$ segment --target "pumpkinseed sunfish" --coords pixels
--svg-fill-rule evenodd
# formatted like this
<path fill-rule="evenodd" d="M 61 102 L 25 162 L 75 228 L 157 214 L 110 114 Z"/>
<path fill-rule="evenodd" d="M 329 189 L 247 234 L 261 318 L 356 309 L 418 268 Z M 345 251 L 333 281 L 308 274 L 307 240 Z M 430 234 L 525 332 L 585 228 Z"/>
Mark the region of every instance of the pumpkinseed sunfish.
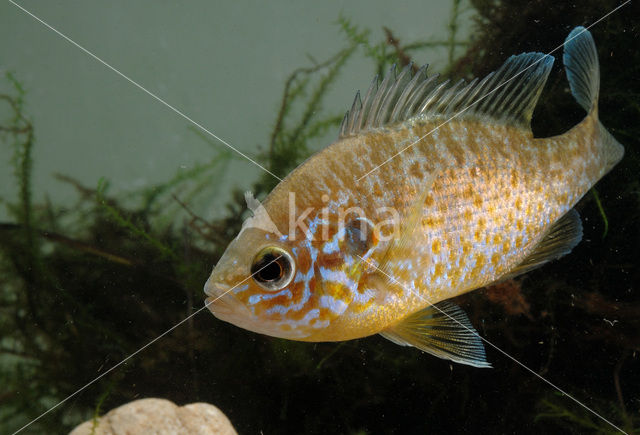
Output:
<path fill-rule="evenodd" d="M 452 84 L 426 75 L 426 65 L 412 76 L 409 66 L 396 75 L 393 69 L 379 85 L 375 78 L 363 100 L 358 93 L 350 111 L 345 115 L 338 140 L 300 165 L 270 193 L 261 205 L 252 199 L 254 213 L 220 259 L 205 286 L 208 308 L 219 318 L 246 329 L 271 336 L 304 341 L 339 341 L 379 334 L 400 345 L 410 345 L 437 356 L 476 367 L 489 367 L 481 340 L 463 311 L 448 299 L 500 280 L 516 276 L 570 252 L 581 239 L 582 229 L 579 216 L 572 206 L 623 157 L 624 149 L 598 121 L 599 65 L 595 43 L 587 30 L 577 26 L 565 40 L 563 59 L 572 94 L 588 115 L 567 133 L 549 138 L 534 138 L 530 126 L 532 114 L 555 58 L 541 53 L 527 53 L 510 57 L 501 68 L 482 79 Z"/>

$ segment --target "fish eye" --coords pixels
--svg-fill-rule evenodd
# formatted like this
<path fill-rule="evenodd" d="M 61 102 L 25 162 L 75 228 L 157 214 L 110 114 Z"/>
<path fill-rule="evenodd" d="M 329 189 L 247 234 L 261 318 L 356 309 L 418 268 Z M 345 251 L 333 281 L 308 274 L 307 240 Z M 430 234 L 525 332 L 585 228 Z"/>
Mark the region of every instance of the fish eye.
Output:
<path fill-rule="evenodd" d="M 251 271 L 254 281 L 264 289 L 268 291 L 273 291 L 282 289 L 290 283 L 293 277 L 295 268 L 293 259 L 289 253 L 283 249 L 278 247 L 266 247 L 259 252 L 254 259 L 252 264 Z"/>

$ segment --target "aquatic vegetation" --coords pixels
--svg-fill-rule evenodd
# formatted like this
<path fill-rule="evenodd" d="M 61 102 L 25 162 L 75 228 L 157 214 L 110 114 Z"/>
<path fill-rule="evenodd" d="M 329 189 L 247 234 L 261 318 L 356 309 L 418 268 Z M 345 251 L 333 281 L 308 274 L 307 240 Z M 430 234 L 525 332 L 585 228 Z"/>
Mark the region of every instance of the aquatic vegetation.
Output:
<path fill-rule="evenodd" d="M 553 394 L 541 400 L 538 405 L 539 411 L 535 418 L 536 421 L 547 419 L 560 421 L 565 430 L 588 430 L 593 433 L 604 434 L 618 434 L 619 432 L 606 423 L 596 418 L 590 413 L 583 408 L 576 405 L 567 403 L 559 394 Z M 599 403 L 598 412 L 603 415 L 615 416 L 618 419 L 623 422 L 622 429 L 629 434 L 638 433 L 640 430 L 640 423 L 638 415 L 629 415 L 624 408 L 624 403 L 615 404 L 613 403 Z"/>
<path fill-rule="evenodd" d="M 11 116 L 0 121 L 0 148 L 13 164 L 17 200 L 1 199 L 12 220 L 0 223 L 0 337 L 0 431 L 13 431 L 197 310 L 203 305 L 202 285 L 212 265 L 238 231 L 247 212 L 242 192 L 236 192 L 223 218 L 207 222 L 188 208 L 191 202 L 216 196 L 211 177 L 219 176 L 232 156 L 213 143 L 211 154 L 191 171 L 180 171 L 164 183 L 119 198 L 110 193 L 108 182 L 86 187 L 62 175 L 60 179 L 76 188 L 79 202 L 72 208 L 32 201 L 30 179 L 32 146 L 47 146 L 23 108 L 30 95 L 9 75 L 0 100 Z M 206 400 L 222 408 L 240 432 L 338 433 L 417 432 L 521 432 L 524 424 L 539 432 L 600 430 L 580 424 L 579 419 L 602 425 L 565 398 L 550 394 L 550 388 L 496 352 L 488 351 L 496 369 L 487 371 L 455 366 L 374 338 L 344 343 L 296 343 L 250 334 L 202 312 L 84 390 L 33 426 L 33 433 L 55 433 L 140 396 L 161 396 L 180 404 Z M 608 222 L 608 235 L 603 239 L 604 222 L 593 197 L 587 196 L 578 206 L 585 223 L 585 240 L 570 257 L 524 277 L 516 290 L 525 302 L 511 312 L 479 293 L 457 299 L 481 334 L 626 429 L 638 426 L 640 323 L 638 296 L 640 245 L 629 242 L 640 239 L 640 84 L 640 53 L 637 49 L 638 30 L 629 24 L 636 3 L 592 28 L 602 61 L 600 112 L 601 120 L 626 147 L 625 159 L 597 188 Z M 614 2 L 584 1 L 579 7 L 553 2 L 474 0 L 477 22 L 470 41 L 460 41 L 456 34 L 444 41 L 400 41 L 392 31 L 375 33 L 357 27 L 343 17 L 337 25 L 346 38 L 334 56 L 293 73 L 287 81 L 280 106 L 274 109 L 274 129 L 265 133 L 264 153 L 257 158 L 278 175 L 284 175 L 307 157 L 320 135 L 336 133 L 343 113 L 327 113 L 322 104 L 331 85 L 339 79 L 342 66 L 356 55 L 372 60 L 371 74 L 361 78 L 364 85 L 375 72 L 385 73 L 392 63 L 428 62 L 422 51 L 437 43 L 449 50 L 455 62 L 446 72 L 455 77 L 482 75 L 497 68 L 507 53 L 555 49 L 572 26 L 591 23 L 615 6 Z M 581 119 L 582 113 L 569 94 L 561 67 L 553 69 L 533 120 L 533 132 L 540 137 L 560 133 Z M 263 178 L 252 189 L 257 196 L 270 190 L 275 180 Z M 619 399 L 613 372 L 618 368 Z M 554 404 L 545 409 L 543 399 Z"/>
<path fill-rule="evenodd" d="M 486 287 L 485 292 L 487 299 L 502 306 L 505 312 L 509 315 L 513 316 L 522 314 L 532 319 L 530 312 L 531 307 L 522 293 L 522 285 L 520 280 L 510 279 Z"/>

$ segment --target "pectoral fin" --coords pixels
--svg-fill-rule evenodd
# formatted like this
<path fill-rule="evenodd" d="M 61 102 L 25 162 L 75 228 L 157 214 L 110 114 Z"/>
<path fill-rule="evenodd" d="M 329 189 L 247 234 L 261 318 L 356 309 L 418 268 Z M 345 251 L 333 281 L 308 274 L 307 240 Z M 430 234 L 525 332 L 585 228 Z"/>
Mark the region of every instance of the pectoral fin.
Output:
<path fill-rule="evenodd" d="M 424 185 L 420 186 L 420 190 L 414 202 L 403 217 L 399 223 L 399 233 L 392 241 L 380 262 L 379 270 L 382 270 L 387 277 L 392 274 L 388 267 L 390 261 L 395 258 L 402 258 L 406 257 L 406 251 L 410 244 L 415 238 L 415 232 L 419 230 L 421 226 L 421 221 L 425 212 L 425 201 L 427 196 L 431 191 L 435 178 L 435 174 L 428 174 L 425 181 Z"/>
<path fill-rule="evenodd" d="M 473 327 L 465 313 L 456 305 L 447 301 L 443 301 L 410 315 L 394 326 L 379 333 L 384 337 L 397 344 L 405 346 L 412 346 L 438 357 L 460 363 L 483 368 L 492 367 L 486 360 L 485 351 L 480 336 Z"/>

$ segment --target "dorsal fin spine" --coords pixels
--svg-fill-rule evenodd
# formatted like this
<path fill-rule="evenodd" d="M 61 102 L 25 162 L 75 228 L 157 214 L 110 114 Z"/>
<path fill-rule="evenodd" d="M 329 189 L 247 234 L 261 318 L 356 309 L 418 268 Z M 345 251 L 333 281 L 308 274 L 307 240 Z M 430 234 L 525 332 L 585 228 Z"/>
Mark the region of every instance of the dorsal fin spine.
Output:
<path fill-rule="evenodd" d="M 420 103 L 421 98 L 425 95 L 427 89 L 434 84 L 438 77 L 438 75 L 434 75 L 426 79 L 415 88 L 414 92 L 410 96 L 408 100 L 407 105 L 400 119 L 407 119 L 414 113 L 419 112 L 413 109 Z"/>
<path fill-rule="evenodd" d="M 350 113 L 356 113 L 362 109 L 362 104 L 360 96 L 360 92 L 358 91 L 355 96 L 354 101 L 351 108 Z M 347 131 L 351 131 L 353 129 L 355 120 L 356 120 L 356 117 L 351 117 L 347 125 Z"/>
<path fill-rule="evenodd" d="M 350 122 L 349 112 L 348 110 L 345 114 L 341 123 L 340 131 L 339 135 L 340 137 L 344 137 L 348 135 L 349 130 L 348 126 Z"/>
<path fill-rule="evenodd" d="M 365 127 L 370 129 L 377 127 L 375 122 L 377 118 L 378 110 L 382 103 L 382 100 L 385 94 L 384 91 L 389 85 L 392 79 L 395 75 L 395 63 L 391 68 L 389 72 L 384 78 L 377 91 L 372 101 L 367 118 L 365 123 Z"/>
<path fill-rule="evenodd" d="M 430 93 L 429 97 L 425 99 L 425 100 L 416 113 L 420 114 L 424 113 L 430 109 L 432 104 L 436 102 L 446 90 L 446 86 L 449 84 L 450 80 L 445 80 Z"/>
<path fill-rule="evenodd" d="M 411 77 L 411 63 L 402 70 L 400 74 L 396 77 L 395 82 L 383 101 L 377 116 L 375 124 L 377 126 L 384 124 L 385 120 L 389 118 L 389 112 L 397 105 L 399 94 L 401 94 L 406 87 Z"/>
<path fill-rule="evenodd" d="M 455 113 L 466 106 L 464 102 L 468 100 L 468 96 L 463 90 L 455 95 L 454 97 L 445 109 L 445 111 Z M 479 79 L 475 78 L 469 83 L 465 87 L 465 89 L 472 89 L 475 85 Z"/>
<path fill-rule="evenodd" d="M 458 92 L 459 87 L 464 87 L 465 81 L 461 79 L 456 83 L 452 87 L 448 89 L 441 99 L 437 103 L 434 109 L 438 112 L 445 112 L 450 103 L 457 98 L 460 98 L 460 92 Z"/>
<path fill-rule="evenodd" d="M 376 75 L 373 79 L 362 102 L 362 106 L 361 110 L 357 114 L 357 121 L 354 125 L 354 129 L 350 132 L 359 131 L 364 128 L 364 125 L 366 120 L 365 118 L 369 111 L 371 103 L 371 100 L 377 91 L 378 87 L 378 81 L 379 77 Z"/>
<path fill-rule="evenodd" d="M 390 116 L 390 122 L 396 122 L 401 114 L 401 110 L 407 102 L 410 97 L 421 79 L 421 77 L 423 81 L 426 77 L 426 73 L 425 73 L 427 66 L 425 65 L 420 68 L 409 82 L 401 94 Z M 413 65 L 411 62 L 410 66 L 412 69 Z"/>
<path fill-rule="evenodd" d="M 477 86 L 477 90 L 474 94 L 472 98 L 470 98 L 466 101 L 467 105 L 472 101 L 479 101 L 478 105 L 480 109 L 480 107 L 484 102 L 481 98 L 486 98 L 488 95 L 488 90 L 493 89 L 492 85 L 495 72 L 492 72 L 484 78 L 480 82 Z"/>

